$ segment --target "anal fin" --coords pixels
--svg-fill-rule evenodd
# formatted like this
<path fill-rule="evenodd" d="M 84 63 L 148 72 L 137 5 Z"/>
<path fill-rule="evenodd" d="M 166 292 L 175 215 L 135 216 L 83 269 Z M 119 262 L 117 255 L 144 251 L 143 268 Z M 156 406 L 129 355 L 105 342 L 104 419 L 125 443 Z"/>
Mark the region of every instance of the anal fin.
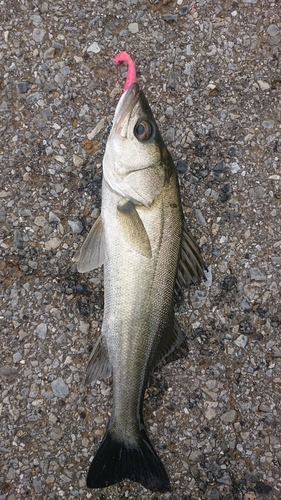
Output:
<path fill-rule="evenodd" d="M 86 372 L 85 385 L 87 385 L 98 380 L 110 377 L 112 373 L 112 369 L 109 361 L 108 354 L 106 347 L 103 342 L 102 335 L 100 335 L 97 340 L 97 341 L 88 361 Z"/>

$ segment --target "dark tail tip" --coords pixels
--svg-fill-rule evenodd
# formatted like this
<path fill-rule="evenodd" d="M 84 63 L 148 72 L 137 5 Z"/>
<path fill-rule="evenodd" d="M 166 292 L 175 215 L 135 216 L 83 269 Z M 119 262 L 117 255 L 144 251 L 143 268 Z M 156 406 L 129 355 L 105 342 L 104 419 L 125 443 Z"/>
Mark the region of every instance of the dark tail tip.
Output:
<path fill-rule="evenodd" d="M 142 437 L 137 444 L 127 444 L 124 442 L 119 442 L 111 436 L 110 431 L 107 432 L 91 464 L 87 477 L 87 488 L 102 488 L 119 482 L 126 478 L 139 483 L 151 491 L 166 492 L 171 490 L 168 476 L 162 463 L 155 451 L 144 429 L 141 433 Z"/>

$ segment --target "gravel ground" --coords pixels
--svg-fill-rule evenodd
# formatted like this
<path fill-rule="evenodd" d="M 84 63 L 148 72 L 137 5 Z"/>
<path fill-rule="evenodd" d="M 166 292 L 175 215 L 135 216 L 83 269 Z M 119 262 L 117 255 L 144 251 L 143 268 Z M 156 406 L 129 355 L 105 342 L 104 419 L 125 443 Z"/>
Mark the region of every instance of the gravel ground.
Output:
<path fill-rule="evenodd" d="M 1 178 L 0 197 L 1 352 L 0 357 L 1 392 L 0 409 L 0 500 L 39 499 L 99 499 L 254 500 L 281 499 L 281 432 L 280 415 L 281 359 L 280 325 L 281 245 L 280 222 L 281 194 L 280 154 L 281 150 L 281 70 L 280 66 L 281 14 L 277 0 L 201 0 L 179 1 L 111 0 L 77 1 L 1 0 L 0 53 Z M 84 385 L 85 365 L 102 323 L 103 295 L 103 270 L 80 276 L 71 260 L 100 211 L 102 158 L 113 114 L 123 86 L 125 68 L 117 70 L 110 61 L 120 50 L 127 50 L 137 63 L 138 77 L 178 168 L 184 213 L 212 274 L 207 282 L 185 291 L 175 313 L 187 335 L 188 353 L 179 350 L 175 359 L 152 374 L 145 401 L 145 420 L 154 444 L 171 478 L 172 494 L 152 494 L 139 485 L 128 481 L 101 491 L 86 490 L 85 475 L 106 426 L 112 403 L 111 383 L 108 379 L 86 389 Z"/>

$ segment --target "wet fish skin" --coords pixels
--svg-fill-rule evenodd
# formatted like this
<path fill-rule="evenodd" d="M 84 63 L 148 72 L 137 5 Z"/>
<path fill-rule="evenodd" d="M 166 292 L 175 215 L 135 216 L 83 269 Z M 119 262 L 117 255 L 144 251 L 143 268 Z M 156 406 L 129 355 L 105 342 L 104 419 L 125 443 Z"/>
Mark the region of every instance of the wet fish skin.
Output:
<path fill-rule="evenodd" d="M 182 333 L 173 315 L 175 287 L 202 278 L 204 271 L 204 264 L 196 244 L 185 228 L 175 167 L 161 136 L 148 103 L 138 84 L 134 83 L 122 96 L 117 106 L 111 132 L 107 142 L 103 165 L 102 208 L 100 217 L 92 229 L 78 256 L 78 271 L 84 272 L 104 264 L 104 281 L 105 299 L 102 338 L 91 356 L 87 371 L 89 381 L 104 374 L 113 373 L 113 409 L 105 436 L 91 464 L 87 478 L 87 487 L 100 488 L 120 481 L 126 478 L 139 482 L 152 491 L 170 491 L 170 482 L 161 460 L 156 453 L 147 434 L 142 415 L 143 399 L 149 373 L 163 357 L 182 341 Z M 139 138 L 144 134 L 145 140 Z"/>

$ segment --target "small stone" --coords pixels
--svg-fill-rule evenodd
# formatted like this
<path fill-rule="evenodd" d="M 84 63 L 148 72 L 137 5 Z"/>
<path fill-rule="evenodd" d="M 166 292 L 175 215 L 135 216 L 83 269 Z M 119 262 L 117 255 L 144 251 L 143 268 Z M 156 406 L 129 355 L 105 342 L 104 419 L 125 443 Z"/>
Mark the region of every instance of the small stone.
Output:
<path fill-rule="evenodd" d="M 83 231 L 84 227 L 81 221 L 68 221 L 68 223 L 72 230 L 74 234 L 79 234 Z"/>
<path fill-rule="evenodd" d="M 15 82 L 15 83 L 18 93 L 25 93 L 29 90 L 30 84 L 29 84 L 26 82 Z"/>
<path fill-rule="evenodd" d="M 255 280 L 256 281 L 265 281 L 266 279 L 266 277 L 259 268 L 255 267 L 254 268 L 250 268 L 250 273 L 251 279 Z"/>
<path fill-rule="evenodd" d="M 59 378 L 55 380 L 51 383 L 51 387 L 54 395 L 58 397 L 64 398 L 68 395 L 69 391 L 68 387 L 65 383 L 63 379 L 60 376 Z"/>
<path fill-rule="evenodd" d="M 73 162 L 74 166 L 79 168 L 80 167 L 83 165 L 84 160 L 80 156 L 73 154 Z"/>
<path fill-rule="evenodd" d="M 248 337 L 245 335 L 241 334 L 234 342 L 234 344 L 235 344 L 239 347 L 245 348 L 247 346 L 248 342 Z"/>
<path fill-rule="evenodd" d="M 34 92 L 30 94 L 26 97 L 26 99 L 29 104 L 33 104 L 37 102 L 42 99 L 43 96 L 42 95 L 40 92 Z"/>
<path fill-rule="evenodd" d="M 172 117 L 174 113 L 173 110 L 174 109 L 170 106 L 168 106 L 165 112 L 166 116 Z"/>
<path fill-rule="evenodd" d="M 43 2 L 41 3 L 43 4 L 39 5 L 39 9 L 41 13 L 45 13 L 48 12 L 49 9 L 48 4 L 47 2 Z"/>
<path fill-rule="evenodd" d="M 71 71 L 69 66 L 65 66 L 61 68 L 60 71 L 63 75 L 69 75 Z"/>
<path fill-rule="evenodd" d="M 0 367 L 0 377 L 6 382 L 11 382 L 16 378 L 17 372 L 17 368 L 13 367 L 9 365 L 4 365 Z"/>
<path fill-rule="evenodd" d="M 273 24 L 268 27 L 267 32 L 269 35 L 273 37 L 279 34 L 279 28 L 274 24 Z"/>
<path fill-rule="evenodd" d="M 42 20 L 41 16 L 39 14 L 35 14 L 31 16 L 31 20 L 32 20 L 34 26 L 39 26 L 41 24 Z"/>
<path fill-rule="evenodd" d="M 222 484 L 229 485 L 233 484 L 232 483 L 232 480 L 229 474 L 225 473 L 224 475 L 223 473 L 223 476 L 219 478 L 218 476 L 217 481 L 218 482 Z"/>
<path fill-rule="evenodd" d="M 22 358 L 21 354 L 18 352 L 14 354 L 13 357 L 13 362 L 15 363 L 19 362 Z"/>
<path fill-rule="evenodd" d="M 190 56 L 194 55 L 193 46 L 192 44 L 188 44 L 186 47 L 186 53 L 189 57 Z"/>
<path fill-rule="evenodd" d="M 274 122 L 272 121 L 266 120 L 268 121 L 263 121 L 262 124 L 263 127 L 267 129 L 270 129 L 274 127 Z"/>
<path fill-rule="evenodd" d="M 229 410 L 221 416 L 221 421 L 225 424 L 234 423 L 236 419 L 237 413 L 235 410 Z"/>
<path fill-rule="evenodd" d="M 61 240 L 58 238 L 53 238 L 51 239 L 45 243 L 45 247 L 48 251 L 52 249 L 55 249 L 59 247 L 61 243 Z"/>
<path fill-rule="evenodd" d="M 186 172 L 188 168 L 187 162 L 183 160 L 179 160 L 176 165 L 177 171 L 177 173 L 182 174 Z"/>
<path fill-rule="evenodd" d="M 255 492 L 251 491 L 250 491 L 246 493 L 245 492 L 243 499 L 244 500 L 254 500 L 256 499 L 256 495 Z"/>
<path fill-rule="evenodd" d="M 31 215 L 31 210 L 27 209 L 22 209 L 20 213 L 21 216 L 24 217 L 30 217 Z"/>
<path fill-rule="evenodd" d="M 34 224 L 40 227 L 44 227 L 47 223 L 47 220 L 42 216 L 37 216 L 34 221 Z"/>
<path fill-rule="evenodd" d="M 207 401 L 203 404 L 206 406 L 205 417 L 209 420 L 211 420 L 217 416 L 217 412 L 218 402 L 211 401 Z"/>
<path fill-rule="evenodd" d="M 49 213 L 49 221 L 50 223 L 54 223 L 55 221 L 55 223 L 60 222 L 60 218 L 55 214 L 51 211 Z"/>
<path fill-rule="evenodd" d="M 203 461 L 205 457 L 203 453 L 202 452 L 198 450 L 195 450 L 191 452 L 189 456 L 189 459 L 193 461 L 199 462 Z"/>
<path fill-rule="evenodd" d="M 93 138 L 105 127 L 106 123 L 106 116 L 99 121 L 99 122 L 89 134 L 87 134 L 88 141 L 89 140 L 95 139 Z"/>
<path fill-rule="evenodd" d="M 36 328 L 34 331 L 34 334 L 39 337 L 39 338 L 44 340 L 46 338 L 47 330 L 47 325 L 44 323 L 40 323 Z"/>
<path fill-rule="evenodd" d="M 128 26 L 128 30 L 132 33 L 134 34 L 139 32 L 139 30 L 138 23 L 130 23 Z"/>
<path fill-rule="evenodd" d="M 259 185 L 254 188 L 250 188 L 249 191 L 250 196 L 253 198 L 263 198 L 265 195 L 265 188 L 263 186 Z"/>
<path fill-rule="evenodd" d="M 165 138 L 165 139 L 167 142 L 171 142 L 174 141 L 175 137 L 175 129 L 172 127 L 170 127 L 167 131 Z"/>
<path fill-rule="evenodd" d="M 207 223 L 200 209 L 196 209 L 195 211 L 197 222 L 201 225 L 206 227 L 207 225 Z"/>
<path fill-rule="evenodd" d="M 88 46 L 87 52 L 94 53 L 99 53 L 101 49 L 100 48 L 97 42 L 93 42 L 90 46 L 89 48 Z"/>
<path fill-rule="evenodd" d="M 268 90 L 270 87 L 270 85 L 266 82 L 262 80 L 258 80 L 257 82 L 261 90 Z"/>
<path fill-rule="evenodd" d="M 8 110 L 8 106 L 6 102 L 4 100 L 0 106 L 0 112 L 4 112 Z"/>
<path fill-rule="evenodd" d="M 220 494 L 217 488 L 213 488 L 209 493 L 208 500 L 219 500 L 221 498 L 220 495 Z"/>
<path fill-rule="evenodd" d="M 38 43 L 42 43 L 43 40 L 46 33 L 47 32 L 43 29 L 37 28 L 36 27 L 33 31 L 32 37 L 34 41 Z"/>
<path fill-rule="evenodd" d="M 80 321 L 79 325 L 79 329 L 82 333 L 86 334 L 88 333 L 90 328 L 90 324 L 83 321 Z"/>
<path fill-rule="evenodd" d="M 39 480 L 35 478 L 33 478 L 33 485 L 35 492 L 37 495 L 41 495 L 42 493 L 42 485 L 41 480 Z"/>
<path fill-rule="evenodd" d="M 47 49 L 44 53 L 44 59 L 49 59 L 54 57 L 55 53 L 55 48 L 53 47 L 51 47 Z"/>
<path fill-rule="evenodd" d="M 237 162 L 233 162 L 230 164 L 231 172 L 231 173 L 235 174 L 236 173 L 240 170 L 240 168 Z"/>
<path fill-rule="evenodd" d="M 175 72 L 173 71 L 172 70 L 169 74 L 168 81 L 168 87 L 174 90 L 177 88 L 177 76 Z"/>
<path fill-rule="evenodd" d="M 178 18 L 178 15 L 176 14 L 172 15 L 174 14 L 164 14 L 163 17 L 164 21 L 169 22 L 167 23 L 177 22 Z"/>
<path fill-rule="evenodd" d="M 6 218 L 6 211 L 4 207 L 3 206 L 0 210 L 0 222 L 5 222 Z"/>

